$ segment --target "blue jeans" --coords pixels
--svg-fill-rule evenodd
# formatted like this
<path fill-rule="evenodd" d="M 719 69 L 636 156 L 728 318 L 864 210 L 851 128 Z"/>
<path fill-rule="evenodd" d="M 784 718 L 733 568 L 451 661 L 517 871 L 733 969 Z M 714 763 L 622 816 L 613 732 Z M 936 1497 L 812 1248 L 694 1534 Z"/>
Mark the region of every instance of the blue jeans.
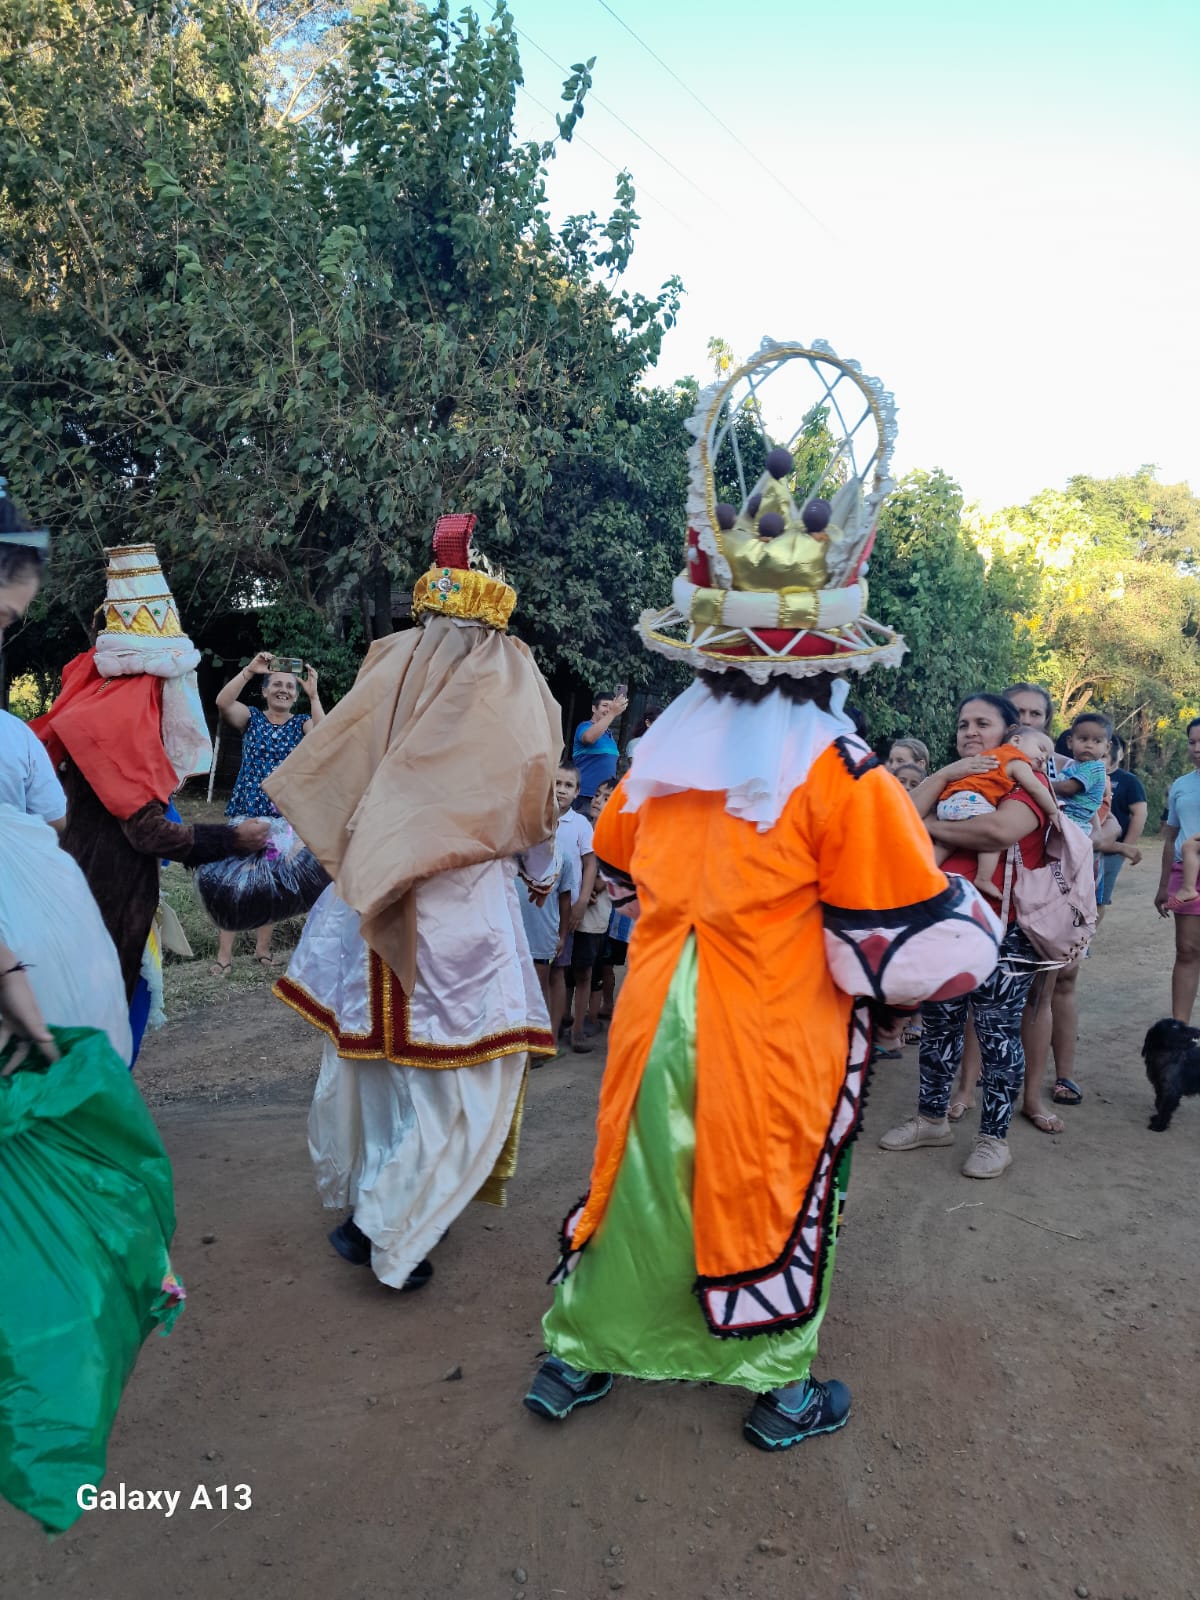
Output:
<path fill-rule="evenodd" d="M 1099 855 L 1099 871 L 1097 887 L 1097 902 L 1101 907 L 1112 904 L 1115 885 L 1119 874 L 1127 858 L 1120 854 L 1103 854 Z"/>

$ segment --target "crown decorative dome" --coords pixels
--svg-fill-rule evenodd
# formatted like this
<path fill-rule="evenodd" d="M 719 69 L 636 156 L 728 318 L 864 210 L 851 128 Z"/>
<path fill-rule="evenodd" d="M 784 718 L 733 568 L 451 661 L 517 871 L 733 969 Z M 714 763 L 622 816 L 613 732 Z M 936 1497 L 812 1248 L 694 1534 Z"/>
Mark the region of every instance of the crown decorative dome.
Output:
<path fill-rule="evenodd" d="M 695 440 L 689 451 L 688 520 L 684 570 L 675 581 L 671 607 L 643 613 L 639 625 L 646 646 L 708 670 L 742 670 L 760 682 L 777 673 L 800 675 L 898 665 L 906 648 L 898 634 L 867 617 L 866 569 L 881 504 L 893 486 L 888 471 L 896 431 L 894 401 L 878 380 L 864 375 L 858 363 L 840 358 L 824 340 L 806 344 L 765 341 L 752 359 L 702 392 L 688 427 Z"/>

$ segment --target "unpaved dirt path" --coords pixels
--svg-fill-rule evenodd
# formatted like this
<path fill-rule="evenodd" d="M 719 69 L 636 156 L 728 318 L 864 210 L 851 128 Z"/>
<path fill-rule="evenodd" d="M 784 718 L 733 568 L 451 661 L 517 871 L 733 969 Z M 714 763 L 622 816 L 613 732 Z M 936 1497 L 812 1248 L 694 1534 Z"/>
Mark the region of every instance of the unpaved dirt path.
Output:
<path fill-rule="evenodd" d="M 599 1059 L 575 1057 L 533 1075 L 519 1175 L 506 1212 L 472 1206 L 437 1252 L 435 1283 L 420 1296 L 394 1297 L 330 1252 L 305 1150 L 305 1115 L 318 1053 L 317 1036 L 265 994 L 242 995 L 174 1025 L 152 1041 L 138 1073 L 175 1162 L 179 1218 L 176 1254 L 190 1300 L 173 1336 L 147 1342 L 113 1434 L 107 1485 L 174 1488 L 250 1484 L 253 1509 L 89 1514 L 54 1545 L 9 1508 L 0 1508 L 0 1593 L 126 1600 L 252 1596 L 257 1600 L 557 1600 L 765 1600 L 959 1600 L 975 1594 L 1033 1600 L 1194 1600 L 1200 1595 L 1197 1340 L 1200 1317 L 1196 1207 L 1200 1101 L 1185 1102 L 1168 1136 L 1150 1135 L 1139 1039 L 1165 1003 L 1171 932 L 1151 911 L 1152 866 L 1122 876 L 1119 900 L 1081 980 L 1083 1102 L 1057 1141 L 1014 1124 L 1015 1168 L 999 1183 L 973 1186 L 956 1173 L 964 1148 L 885 1157 L 873 1139 L 912 1105 L 915 1055 L 878 1070 L 860 1143 L 819 1369 L 851 1384 L 856 1411 L 846 1431 L 774 1459 L 744 1447 L 737 1429 L 746 1399 L 734 1390 L 621 1382 L 604 1403 L 560 1428 L 537 1424 L 518 1403 L 537 1356 L 557 1219 L 585 1186 Z"/>

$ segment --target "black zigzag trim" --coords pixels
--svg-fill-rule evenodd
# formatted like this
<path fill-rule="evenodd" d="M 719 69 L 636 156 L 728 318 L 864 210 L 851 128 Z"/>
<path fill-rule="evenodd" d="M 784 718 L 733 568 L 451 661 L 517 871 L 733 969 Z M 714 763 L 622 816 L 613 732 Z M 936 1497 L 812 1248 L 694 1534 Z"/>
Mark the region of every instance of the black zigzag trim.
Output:
<path fill-rule="evenodd" d="M 587 1204 L 591 1194 L 589 1189 L 565 1214 L 559 1226 L 559 1258 L 547 1282 L 551 1287 L 560 1281 L 564 1266 L 572 1254 L 577 1254 L 587 1247 L 587 1241 L 576 1251 L 572 1245 L 568 1229 L 571 1219 L 580 1213 Z"/>
<path fill-rule="evenodd" d="M 598 856 L 596 858 L 598 872 L 618 885 L 632 889 L 635 887 L 634 881 L 629 873 L 610 864 Z"/>
<path fill-rule="evenodd" d="M 834 747 L 838 752 L 849 775 L 856 780 L 860 779 L 869 771 L 882 765 L 879 760 L 865 743 L 856 736 L 843 736 L 834 741 Z"/>
<path fill-rule="evenodd" d="M 803 1199 L 791 1234 L 786 1244 L 774 1261 L 744 1273 L 718 1279 L 697 1277 L 692 1288 L 710 1333 L 717 1338 L 745 1339 L 789 1333 L 811 1321 L 820 1308 L 821 1291 L 836 1230 L 828 1226 L 829 1209 L 837 1195 L 836 1176 L 838 1162 L 859 1136 L 873 1075 L 871 1060 L 874 1030 L 864 1001 L 853 1008 L 849 1022 L 847 1059 L 848 1069 L 856 1027 L 865 1033 L 865 1059 L 862 1068 L 863 1080 L 851 1126 L 831 1155 L 828 1192 L 817 1227 L 819 1242 L 814 1279 L 814 1295 L 812 1308 L 767 1327 L 734 1329 L 714 1324 L 709 1317 L 704 1297 L 706 1290 L 730 1287 L 730 1295 L 726 1301 L 726 1314 L 731 1316 L 738 1289 L 781 1272 L 795 1254 L 817 1177 L 815 1172 Z M 826 1143 L 830 1137 L 843 1090 L 832 1111 Z"/>

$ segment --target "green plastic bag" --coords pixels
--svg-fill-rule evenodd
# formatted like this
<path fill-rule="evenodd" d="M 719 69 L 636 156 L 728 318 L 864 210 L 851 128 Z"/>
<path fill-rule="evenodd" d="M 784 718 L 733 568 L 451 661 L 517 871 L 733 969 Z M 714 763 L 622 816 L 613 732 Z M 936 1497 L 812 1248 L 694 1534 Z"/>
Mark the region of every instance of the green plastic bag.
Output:
<path fill-rule="evenodd" d="M 55 1533 L 70 1527 L 81 1513 L 76 1497 L 82 1484 L 99 1485 L 105 1472 L 108 1439 L 122 1392 L 146 1335 L 157 1325 L 166 1334 L 182 1307 L 183 1291 L 171 1271 L 168 1249 L 175 1225 L 172 1175 L 162 1142 L 132 1077 L 101 1031 L 53 1028 L 62 1059 L 0 1079 L 0 1494 Z"/>

